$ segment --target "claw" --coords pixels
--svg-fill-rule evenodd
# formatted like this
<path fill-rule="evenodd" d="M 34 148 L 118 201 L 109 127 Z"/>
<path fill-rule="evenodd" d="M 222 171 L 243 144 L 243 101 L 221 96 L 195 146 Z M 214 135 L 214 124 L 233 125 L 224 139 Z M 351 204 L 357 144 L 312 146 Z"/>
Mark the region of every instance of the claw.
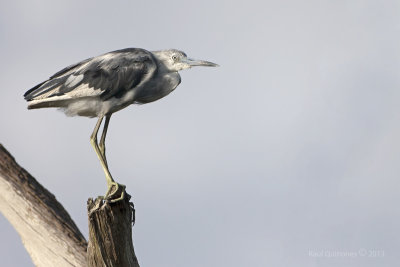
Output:
<path fill-rule="evenodd" d="M 120 201 L 124 199 L 126 194 L 125 191 L 126 186 L 124 185 L 119 184 L 115 182 L 113 182 L 109 184 L 108 189 L 104 197 L 104 199 L 105 199 L 111 203 L 114 203 Z"/>

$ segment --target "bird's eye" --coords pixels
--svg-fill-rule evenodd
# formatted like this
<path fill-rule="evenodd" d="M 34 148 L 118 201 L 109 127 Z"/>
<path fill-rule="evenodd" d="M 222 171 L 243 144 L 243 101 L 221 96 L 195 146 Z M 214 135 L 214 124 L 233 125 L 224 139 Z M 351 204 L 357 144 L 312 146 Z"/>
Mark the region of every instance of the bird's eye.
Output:
<path fill-rule="evenodd" d="M 178 57 L 175 55 L 173 55 L 172 58 L 174 61 L 177 61 Z"/>

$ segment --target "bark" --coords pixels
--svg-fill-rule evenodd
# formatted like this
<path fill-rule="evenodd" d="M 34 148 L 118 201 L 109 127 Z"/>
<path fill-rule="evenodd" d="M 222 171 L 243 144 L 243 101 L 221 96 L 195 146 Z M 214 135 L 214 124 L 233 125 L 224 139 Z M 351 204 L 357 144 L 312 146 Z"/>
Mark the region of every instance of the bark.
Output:
<path fill-rule="evenodd" d="M 133 204 L 129 202 L 130 196 L 126 194 L 124 199 L 115 203 L 104 201 L 102 197 L 98 197 L 96 200 L 88 199 L 89 231 L 88 260 L 88 265 L 98 267 L 102 266 L 113 267 L 139 267 L 132 243 L 132 226 L 134 222 L 134 213 Z"/>
<path fill-rule="evenodd" d="M 89 245 L 67 212 L 51 193 L 34 179 L 29 173 L 19 166 L 9 152 L 0 144 L 0 210 L 18 232 L 24 245 L 36 266 L 55 266 L 59 267 L 68 266 L 86 266 L 95 267 L 128 266 L 139 267 L 134 251 L 132 241 L 132 225 L 134 221 L 134 210 L 128 193 L 122 201 L 111 203 L 100 197 L 95 200 L 89 199 L 87 205 L 89 221 Z"/>

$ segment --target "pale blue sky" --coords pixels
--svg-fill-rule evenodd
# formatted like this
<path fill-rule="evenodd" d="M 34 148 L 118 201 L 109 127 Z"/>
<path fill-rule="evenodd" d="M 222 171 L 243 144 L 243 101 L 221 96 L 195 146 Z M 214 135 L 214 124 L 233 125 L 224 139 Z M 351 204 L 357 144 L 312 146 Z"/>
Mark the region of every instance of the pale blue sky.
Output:
<path fill-rule="evenodd" d="M 191 57 L 213 61 L 221 65 L 219 69 L 199 68 L 182 72 L 182 83 L 170 96 L 152 104 L 129 107 L 113 116 L 110 125 L 107 150 L 111 171 L 121 184 L 125 184 L 135 203 L 137 220 L 134 230 L 135 250 L 142 266 L 178 267 L 265 266 L 396 266 L 400 261 L 400 209 L 400 163 L 400 78 L 400 3 L 396 1 L 178 1 L 4 1 L 0 1 L 0 82 L 0 142 L 16 157 L 17 161 L 53 193 L 69 212 L 83 233 L 87 236 L 86 199 L 105 193 L 105 178 L 88 140 L 96 121 L 84 118 L 69 118 L 54 109 L 28 111 L 22 96 L 25 91 L 69 64 L 109 51 L 127 47 L 140 47 L 152 50 L 171 48 L 183 50 Z M 5 218 L 0 217 L 0 257 L 4 266 L 32 266 L 31 262 L 18 237 Z M 331 251 L 356 252 L 361 249 L 385 251 L 383 257 L 311 256 L 310 252 Z"/>

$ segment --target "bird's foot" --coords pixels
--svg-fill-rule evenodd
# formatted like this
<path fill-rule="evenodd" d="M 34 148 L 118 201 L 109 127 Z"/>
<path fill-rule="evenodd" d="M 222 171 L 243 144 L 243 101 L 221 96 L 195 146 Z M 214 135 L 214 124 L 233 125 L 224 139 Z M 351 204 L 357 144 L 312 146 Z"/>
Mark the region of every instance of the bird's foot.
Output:
<path fill-rule="evenodd" d="M 105 200 L 111 203 L 114 203 L 120 201 L 124 199 L 126 194 L 125 190 L 126 186 L 115 182 L 111 182 L 108 186 L 108 189 L 104 197 Z"/>

